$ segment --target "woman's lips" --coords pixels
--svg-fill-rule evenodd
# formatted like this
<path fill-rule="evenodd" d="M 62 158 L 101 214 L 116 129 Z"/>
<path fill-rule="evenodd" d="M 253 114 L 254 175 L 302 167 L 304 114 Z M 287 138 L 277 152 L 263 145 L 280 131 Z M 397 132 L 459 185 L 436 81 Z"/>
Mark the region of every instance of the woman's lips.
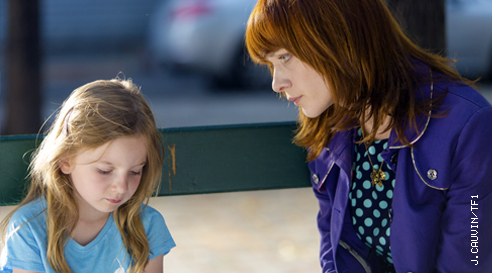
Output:
<path fill-rule="evenodd" d="M 107 198 L 108 202 L 115 204 L 119 203 L 122 201 L 119 199 L 108 199 Z"/>
<path fill-rule="evenodd" d="M 298 97 L 289 98 L 288 100 L 293 102 L 296 106 L 298 106 L 300 99 L 301 101 L 302 96 L 298 96 Z"/>

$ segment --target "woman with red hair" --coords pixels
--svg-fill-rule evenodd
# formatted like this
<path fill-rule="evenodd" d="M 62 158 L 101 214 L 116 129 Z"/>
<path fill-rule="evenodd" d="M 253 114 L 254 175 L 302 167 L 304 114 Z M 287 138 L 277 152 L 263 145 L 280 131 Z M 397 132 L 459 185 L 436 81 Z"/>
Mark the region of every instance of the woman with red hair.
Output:
<path fill-rule="evenodd" d="M 321 235 L 320 262 L 324 272 L 485 272 L 492 267 L 492 233 L 481 233 L 478 246 L 478 222 L 482 230 L 492 227 L 492 214 L 484 212 L 492 206 L 492 146 L 489 139 L 492 134 L 492 106 L 474 89 L 474 82 L 464 79 L 448 65 L 452 61 L 418 47 L 408 39 L 381 0 L 259 0 L 249 19 L 246 34 L 246 45 L 252 60 L 269 66 L 273 77 L 272 88 L 299 107 L 298 130 L 293 142 L 308 149 L 308 163 L 315 195 L 319 201 L 318 227 Z"/>

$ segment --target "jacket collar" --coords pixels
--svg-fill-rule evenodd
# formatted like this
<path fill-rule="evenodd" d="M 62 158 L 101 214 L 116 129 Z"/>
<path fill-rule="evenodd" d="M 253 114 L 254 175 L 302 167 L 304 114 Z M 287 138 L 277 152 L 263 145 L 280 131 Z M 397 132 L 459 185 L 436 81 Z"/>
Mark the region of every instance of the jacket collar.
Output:
<path fill-rule="evenodd" d="M 353 161 L 353 152 L 355 132 L 356 129 L 351 129 L 351 130 L 339 132 L 333 137 L 332 141 L 328 144 L 326 148 L 329 152 L 329 160 L 337 165 L 347 173 L 350 173 L 352 161 Z"/>
<path fill-rule="evenodd" d="M 347 131 L 343 131 L 336 134 L 326 148 L 334 157 L 334 159 L 338 159 L 342 157 L 345 150 L 353 144 L 355 136 L 355 128 Z M 409 123 L 405 130 L 405 136 L 411 145 L 415 144 L 422 137 L 426 130 L 431 119 L 430 115 L 431 111 L 430 110 L 428 116 L 421 114 L 416 117 L 417 131 L 411 128 Z M 417 88 L 421 88 L 422 92 L 416 92 L 416 100 L 428 99 L 432 100 L 434 91 L 434 86 L 433 81 L 431 83 L 418 86 Z M 399 141 L 395 130 L 392 129 L 388 141 L 389 149 L 400 149 L 410 146 L 404 144 L 400 141 Z"/>
<path fill-rule="evenodd" d="M 333 138 L 327 146 L 326 149 L 332 154 L 338 158 L 339 157 L 343 155 L 345 150 L 351 145 L 353 144 L 354 132 L 357 129 L 351 129 L 353 130 L 343 131 L 339 132 L 335 134 Z"/>

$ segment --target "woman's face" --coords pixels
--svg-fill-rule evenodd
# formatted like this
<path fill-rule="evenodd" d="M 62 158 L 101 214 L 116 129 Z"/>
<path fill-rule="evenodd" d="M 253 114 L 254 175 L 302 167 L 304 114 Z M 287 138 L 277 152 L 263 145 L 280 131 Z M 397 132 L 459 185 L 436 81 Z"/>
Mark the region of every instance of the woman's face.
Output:
<path fill-rule="evenodd" d="M 273 74 L 272 87 L 275 92 L 283 92 L 289 101 L 291 101 L 302 110 L 307 117 L 314 118 L 320 115 L 333 104 L 333 97 L 329 87 L 324 80 L 324 77 L 315 70 L 309 65 L 301 61 L 284 49 L 269 53 L 266 59 L 273 67 Z"/>

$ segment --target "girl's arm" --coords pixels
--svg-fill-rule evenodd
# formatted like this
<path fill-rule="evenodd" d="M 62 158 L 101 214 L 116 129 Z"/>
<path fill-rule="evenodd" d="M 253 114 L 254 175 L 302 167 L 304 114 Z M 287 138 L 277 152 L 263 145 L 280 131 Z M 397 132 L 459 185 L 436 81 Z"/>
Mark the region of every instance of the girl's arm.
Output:
<path fill-rule="evenodd" d="M 38 273 L 40 272 L 29 271 L 17 269 L 14 268 L 13 271 L 13 273 Z"/>
<path fill-rule="evenodd" d="M 164 254 L 162 254 L 158 256 L 149 261 L 149 262 L 144 270 L 144 273 L 163 273 L 164 271 L 163 264 L 163 260 Z"/>

